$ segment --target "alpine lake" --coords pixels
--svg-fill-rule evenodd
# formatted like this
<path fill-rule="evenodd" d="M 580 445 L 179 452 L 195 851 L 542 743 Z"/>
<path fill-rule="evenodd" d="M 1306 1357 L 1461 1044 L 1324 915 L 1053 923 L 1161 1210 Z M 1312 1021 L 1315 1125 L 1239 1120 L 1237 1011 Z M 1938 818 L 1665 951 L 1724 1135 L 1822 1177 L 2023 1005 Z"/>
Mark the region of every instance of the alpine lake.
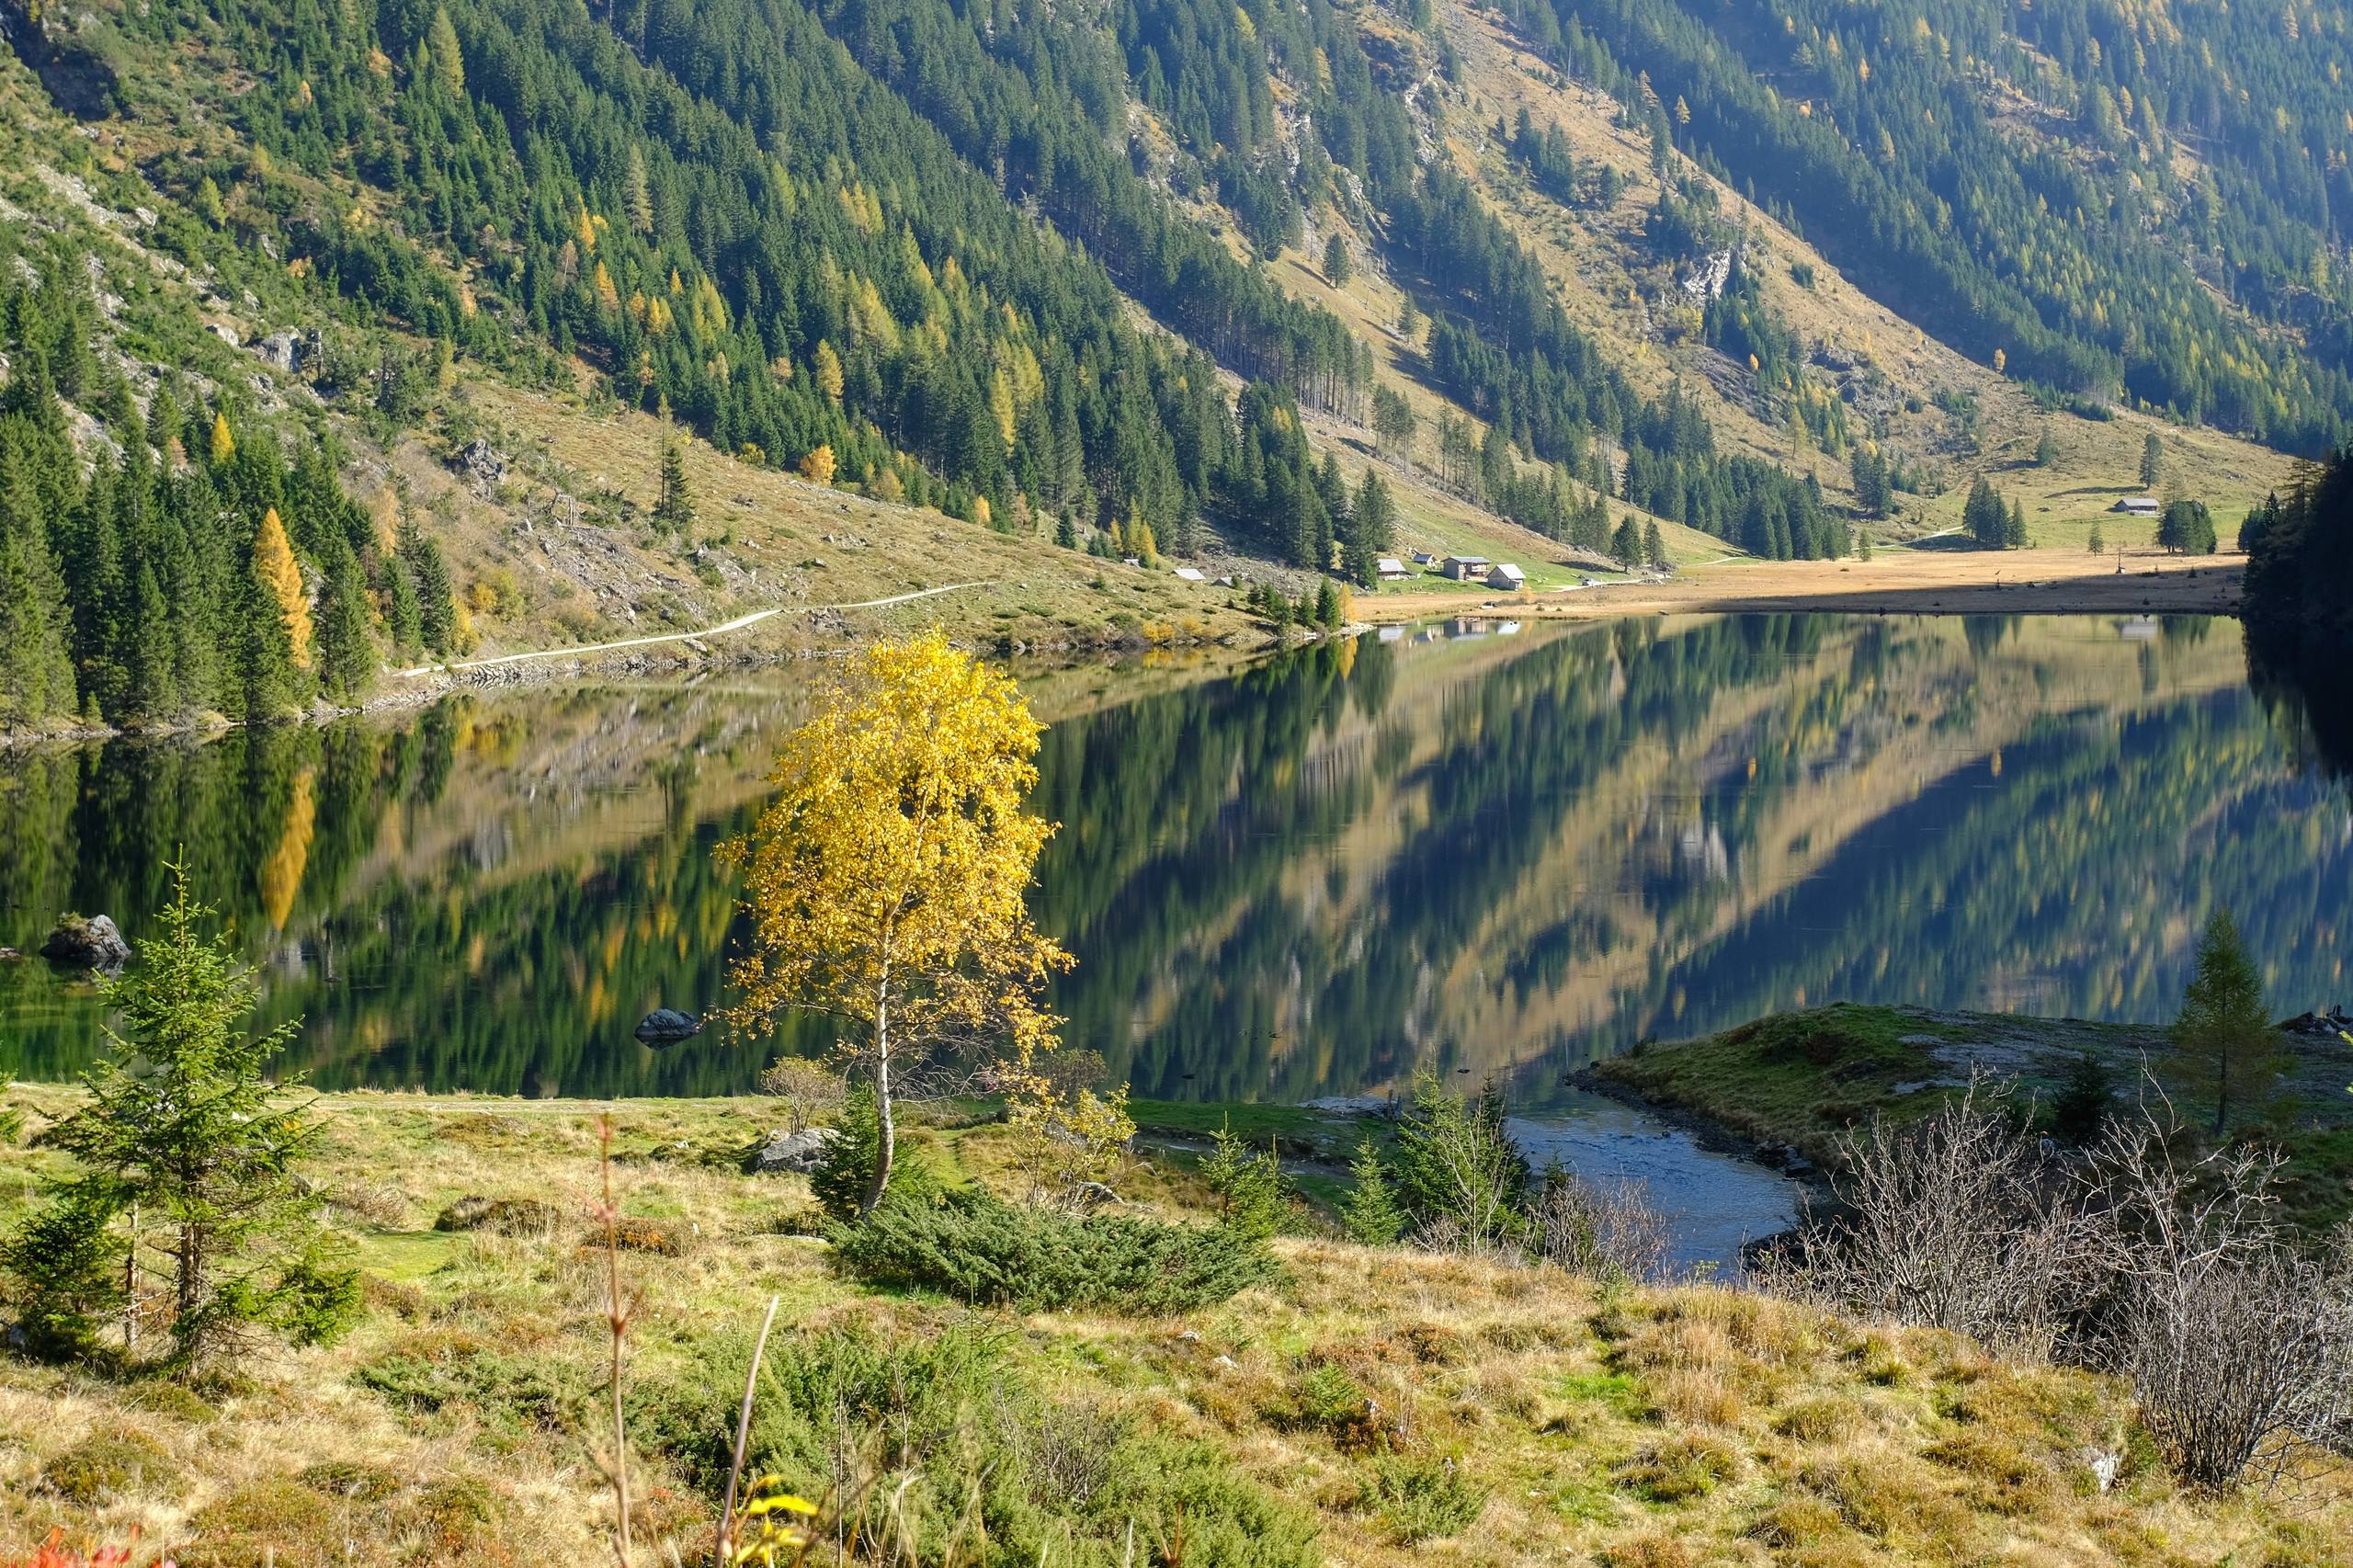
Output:
<path fill-rule="evenodd" d="M 2345 924 L 2353 911 L 2353 812 L 2253 684 L 2237 624 L 2201 619 L 1872 617 L 1794 613 L 1552 626 L 1460 622 L 1388 629 L 1255 662 L 1180 653 L 1020 673 L 1045 732 L 1034 808 L 1061 825 L 1039 867 L 1038 917 L 1079 960 L 1052 999 L 1069 1044 L 1096 1051 L 1142 1097 L 1290 1103 L 1397 1088 L 1418 1068 L 1506 1085 L 1522 1141 L 1587 1173 L 1645 1179 L 1690 1259 L 1723 1258 L 1794 1211 L 1791 1184 L 1563 1081 L 1597 1055 L 1835 998 L 2145 1022 L 2175 1011 L 2205 915 L 2227 904 L 2263 963 L 2279 1014 L 2345 1001 Z M 824 667 L 811 661 L 663 684 L 614 680 L 469 695 L 329 724 L 0 752 L 0 943 L 31 955 L 62 912 L 111 915 L 136 943 L 183 859 L 199 897 L 222 910 L 266 989 L 260 1023 L 303 1020 L 292 1060 L 316 1085 L 599 1097 L 739 1093 L 778 1052 L 823 1051 L 822 1028 L 791 1020 L 767 1040 L 704 1034 L 656 1050 L 632 1033 L 655 1007 L 701 1013 L 725 999 L 736 890 L 713 851 L 756 813 L 771 756 Z M 0 1078 L 71 1078 L 105 1050 L 100 990 L 28 956 L 0 961 Z"/>

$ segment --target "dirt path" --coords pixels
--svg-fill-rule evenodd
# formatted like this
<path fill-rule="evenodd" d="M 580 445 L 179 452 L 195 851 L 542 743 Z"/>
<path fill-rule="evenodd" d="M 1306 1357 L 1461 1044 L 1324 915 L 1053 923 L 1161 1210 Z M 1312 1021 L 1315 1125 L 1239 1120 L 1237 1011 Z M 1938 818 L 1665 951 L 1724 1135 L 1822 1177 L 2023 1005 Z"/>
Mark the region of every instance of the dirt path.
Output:
<path fill-rule="evenodd" d="M 829 605 L 785 605 L 756 611 L 714 626 L 693 631 L 626 639 L 593 644 L 512 653 L 483 659 L 424 665 L 391 672 L 392 678 L 410 678 L 486 668 L 530 661 L 587 656 L 656 644 L 694 641 L 741 631 L 779 615 L 877 608 L 916 600 L 985 585 L 991 580 L 975 580 L 858 602 Z"/>
<path fill-rule="evenodd" d="M 1436 592 L 1359 596 L 1352 607 L 1359 620 L 1393 622 L 1447 616 L 1520 619 L 1756 610 L 1815 610 L 1865 613 L 2109 613 L 2124 615 L 2234 613 L 2239 606 L 2245 559 L 2236 554 L 2193 558 L 2142 551 L 2120 557 L 2044 549 L 2002 551 L 1944 550 L 1886 551 L 1869 562 L 1767 562 L 1736 558 L 1693 566 L 1668 581 L 1613 583 L 1508 597 L 1491 592 Z"/>

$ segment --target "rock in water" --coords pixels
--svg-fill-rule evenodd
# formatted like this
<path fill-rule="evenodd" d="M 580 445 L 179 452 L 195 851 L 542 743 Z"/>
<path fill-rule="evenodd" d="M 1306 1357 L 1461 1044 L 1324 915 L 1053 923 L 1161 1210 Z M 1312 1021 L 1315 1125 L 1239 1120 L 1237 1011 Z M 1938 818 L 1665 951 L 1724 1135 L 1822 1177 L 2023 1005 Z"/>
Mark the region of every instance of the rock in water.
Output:
<path fill-rule="evenodd" d="M 110 973 L 119 970 L 131 957 L 131 947 L 110 917 L 102 915 L 86 918 L 71 914 L 62 917 L 40 949 L 42 956 L 63 967 L 97 970 Z"/>
<path fill-rule="evenodd" d="M 651 1013 L 635 1028 L 634 1034 L 639 1040 L 650 1046 L 663 1046 L 676 1043 L 692 1037 L 700 1031 L 702 1023 L 696 1016 L 675 1009 L 664 1007 Z"/>
<path fill-rule="evenodd" d="M 796 1132 L 777 1131 L 746 1157 L 743 1167 L 747 1173 L 807 1172 L 814 1169 L 826 1148 L 839 1136 L 835 1130 L 829 1127 L 814 1127 Z"/>

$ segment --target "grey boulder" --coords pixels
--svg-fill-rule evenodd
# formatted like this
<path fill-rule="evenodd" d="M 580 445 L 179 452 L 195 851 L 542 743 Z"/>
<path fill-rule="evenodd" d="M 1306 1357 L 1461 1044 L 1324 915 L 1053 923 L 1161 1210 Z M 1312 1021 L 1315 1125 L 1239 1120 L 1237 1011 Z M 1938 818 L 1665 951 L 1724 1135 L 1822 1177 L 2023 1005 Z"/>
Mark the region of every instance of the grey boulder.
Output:
<path fill-rule="evenodd" d="M 119 971 L 131 957 L 131 947 L 112 920 L 104 914 L 87 918 L 71 913 L 61 919 L 40 949 L 42 956 L 63 967 L 111 971 Z"/>
<path fill-rule="evenodd" d="M 746 1157 L 744 1168 L 749 1173 L 807 1172 L 814 1169 L 828 1146 L 840 1135 L 831 1127 L 813 1127 L 795 1132 L 778 1131 Z"/>
<path fill-rule="evenodd" d="M 645 1017 L 632 1032 L 639 1040 L 651 1046 L 669 1045 L 691 1038 L 701 1030 L 702 1023 L 696 1016 L 676 1009 L 665 1007 L 657 1009 Z"/>

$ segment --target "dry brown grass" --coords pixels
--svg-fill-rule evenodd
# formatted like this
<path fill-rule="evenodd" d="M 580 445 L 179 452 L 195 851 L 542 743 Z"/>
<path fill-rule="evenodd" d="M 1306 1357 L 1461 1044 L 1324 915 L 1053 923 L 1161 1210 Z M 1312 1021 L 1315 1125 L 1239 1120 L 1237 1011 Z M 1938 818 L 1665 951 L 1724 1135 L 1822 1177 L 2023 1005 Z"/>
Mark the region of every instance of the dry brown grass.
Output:
<path fill-rule="evenodd" d="M 1015 1324 L 1014 1355 L 1062 1400 L 1214 1442 L 1267 1488 L 1316 1514 L 1331 1561 L 1804 1564 L 2323 1562 L 2353 1528 L 2353 1497 L 2342 1477 L 2313 1476 L 2293 1508 L 2257 1497 L 2200 1501 L 2134 1460 L 2106 1494 L 2091 1480 L 2091 1454 L 2129 1449 L 2130 1411 L 2114 1384 L 2079 1373 L 2011 1365 L 1933 1331 L 1860 1329 L 1810 1309 L 1713 1287 L 1610 1293 L 1553 1270 L 1296 1239 L 1279 1243 L 1286 1280 L 1175 1323 L 1049 1313 Z M 0 1549 L 31 1544 L 51 1528 L 170 1548 L 186 1562 L 359 1563 L 588 1562 L 611 1508 L 583 1430 L 545 1390 L 595 1382 L 601 1301 L 597 1260 L 579 1248 L 594 1171 L 596 1106 L 359 1095 L 330 1096 L 329 1187 L 367 1188 L 390 1224 L 350 1212 L 372 1304 L 359 1332 L 333 1349 L 272 1352 L 240 1384 L 189 1398 L 0 1359 Z M 649 1295 L 632 1334 L 634 1378 L 693 1364 L 716 1336 L 748 1334 L 771 1290 L 784 1296 L 779 1335 L 852 1323 L 900 1342 L 935 1336 L 962 1313 L 952 1305 L 864 1296 L 829 1275 L 820 1243 L 776 1233 L 778 1220 L 808 1203 L 800 1177 L 744 1177 L 699 1159 L 773 1107 L 748 1101 L 653 1102 L 619 1108 L 621 1205 L 686 1235 L 682 1256 L 630 1259 Z M 654 1462 L 639 1473 L 641 1562 L 692 1556 L 710 1528 L 710 1504 Z M 1409 1543 L 1381 1487 L 1449 1467 L 1486 1500 L 1459 1533 Z M 541 1199 L 562 1216 L 542 1232 L 433 1232 L 431 1218 L 465 1195 Z M 933 1156 L 949 1174 L 1002 1169 L 1000 1130 L 927 1128 Z M 1166 1213 L 1198 1199 L 1189 1176 L 1154 1170 L 1133 1178 Z M 51 1483 L 79 1464 L 92 1481 L 79 1501 Z M 16 1091 L 53 1109 L 63 1090 Z M 0 1151 L 12 1176 L 37 1156 Z"/>

